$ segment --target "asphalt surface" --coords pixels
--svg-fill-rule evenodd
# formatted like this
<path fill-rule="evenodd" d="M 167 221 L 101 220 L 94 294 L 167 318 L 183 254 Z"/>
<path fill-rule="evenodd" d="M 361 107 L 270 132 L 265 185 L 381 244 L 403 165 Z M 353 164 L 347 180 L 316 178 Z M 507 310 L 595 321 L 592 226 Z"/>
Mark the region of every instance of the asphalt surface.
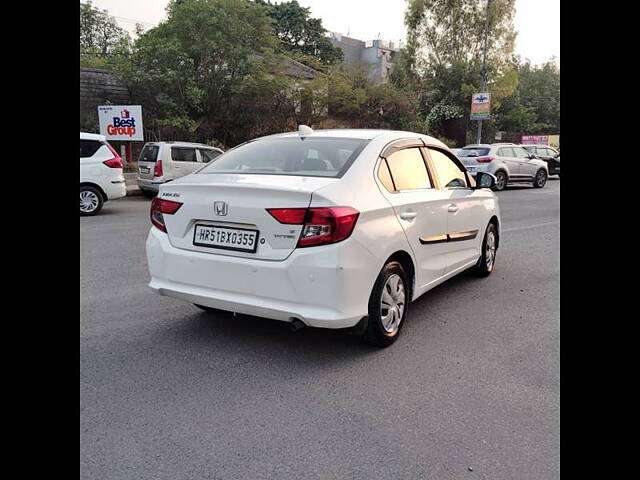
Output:
<path fill-rule="evenodd" d="M 248 479 L 492 479 L 559 479 L 559 180 L 551 178 L 544 189 L 514 186 L 499 194 L 503 226 L 494 274 L 483 280 L 465 274 L 440 285 L 410 305 L 410 317 L 399 340 L 388 349 L 374 349 L 343 333 L 309 328 L 293 333 L 282 323 L 254 317 L 206 314 L 190 304 L 155 295 L 149 288 L 144 245 L 149 226 L 149 200 L 139 197 L 108 202 L 101 215 L 80 219 L 81 255 L 80 377 L 80 479 Z"/>

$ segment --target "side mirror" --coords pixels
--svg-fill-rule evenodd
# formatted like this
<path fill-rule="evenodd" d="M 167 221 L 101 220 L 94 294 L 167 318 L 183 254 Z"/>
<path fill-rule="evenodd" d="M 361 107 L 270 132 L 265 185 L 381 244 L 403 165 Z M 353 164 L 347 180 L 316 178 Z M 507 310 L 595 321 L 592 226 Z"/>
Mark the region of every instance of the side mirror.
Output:
<path fill-rule="evenodd" d="M 493 189 L 496 183 L 496 177 L 492 174 L 484 172 L 477 172 L 475 179 L 476 183 L 476 189 L 486 188 Z"/>

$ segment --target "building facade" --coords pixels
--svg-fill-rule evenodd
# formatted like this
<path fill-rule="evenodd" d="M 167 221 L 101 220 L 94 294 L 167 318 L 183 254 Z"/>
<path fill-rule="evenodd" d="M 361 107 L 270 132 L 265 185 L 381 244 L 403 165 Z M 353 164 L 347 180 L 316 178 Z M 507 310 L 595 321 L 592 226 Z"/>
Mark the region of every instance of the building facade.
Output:
<path fill-rule="evenodd" d="M 377 83 L 385 83 L 388 79 L 398 51 L 394 43 L 378 39 L 367 41 L 363 41 L 345 36 L 338 33 L 331 33 L 330 40 L 332 44 L 342 50 L 344 57 L 343 63 L 351 68 L 362 66 L 368 70 L 371 80 Z"/>

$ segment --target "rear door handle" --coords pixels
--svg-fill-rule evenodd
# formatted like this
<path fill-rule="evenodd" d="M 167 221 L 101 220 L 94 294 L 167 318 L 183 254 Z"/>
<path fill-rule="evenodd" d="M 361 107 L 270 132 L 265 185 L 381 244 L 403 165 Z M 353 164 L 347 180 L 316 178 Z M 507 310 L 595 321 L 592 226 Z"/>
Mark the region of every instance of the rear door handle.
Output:
<path fill-rule="evenodd" d="M 408 212 L 403 212 L 400 214 L 400 218 L 406 220 L 412 220 L 416 218 L 417 214 L 418 213 L 414 212 L 406 211 Z"/>
<path fill-rule="evenodd" d="M 448 207 L 448 212 L 453 213 L 457 212 L 459 208 L 458 207 L 458 206 L 454 204 L 450 204 Z"/>

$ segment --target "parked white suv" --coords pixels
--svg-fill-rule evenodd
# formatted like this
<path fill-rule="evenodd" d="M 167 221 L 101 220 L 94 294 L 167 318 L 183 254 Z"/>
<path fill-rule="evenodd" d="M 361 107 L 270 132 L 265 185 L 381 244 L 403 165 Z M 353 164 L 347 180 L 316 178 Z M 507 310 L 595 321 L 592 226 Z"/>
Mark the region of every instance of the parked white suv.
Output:
<path fill-rule="evenodd" d="M 499 191 L 504 189 L 508 183 L 532 183 L 534 187 L 541 188 L 545 185 L 549 174 L 547 163 L 539 159 L 521 146 L 511 143 L 496 143 L 492 144 L 477 144 L 467 145 L 458 152 L 457 156 L 473 176 L 478 172 L 492 173 L 496 178 L 496 184 L 494 189 Z"/>
<path fill-rule="evenodd" d="M 169 182 L 194 172 L 223 153 L 220 149 L 203 144 L 186 142 L 150 142 L 145 144 L 138 159 L 138 170 L 137 183 L 142 192 L 147 196 L 153 196 L 157 194 L 159 185 Z"/>
<path fill-rule="evenodd" d="M 149 286 L 157 293 L 190 302 L 205 310 L 220 309 L 288 322 L 295 328 L 303 325 L 336 329 L 356 326 L 370 344 L 388 346 L 396 339 L 407 316 L 409 303 L 449 278 L 472 267 L 481 277 L 492 273 L 499 244 L 500 220 L 497 196 L 490 190 L 496 180 L 491 174 L 479 173 L 475 182 L 458 159 L 437 139 L 416 133 L 381 130 L 318 130 L 301 127 L 300 132 L 275 135 L 256 139 L 230 150 L 196 173 L 163 185 L 151 206 L 151 228 L 145 245 L 151 280 Z"/>
<path fill-rule="evenodd" d="M 87 216 L 98 214 L 106 201 L 126 196 L 126 187 L 121 158 L 106 140 L 105 136 L 101 135 L 80 132 L 80 216 Z"/>

